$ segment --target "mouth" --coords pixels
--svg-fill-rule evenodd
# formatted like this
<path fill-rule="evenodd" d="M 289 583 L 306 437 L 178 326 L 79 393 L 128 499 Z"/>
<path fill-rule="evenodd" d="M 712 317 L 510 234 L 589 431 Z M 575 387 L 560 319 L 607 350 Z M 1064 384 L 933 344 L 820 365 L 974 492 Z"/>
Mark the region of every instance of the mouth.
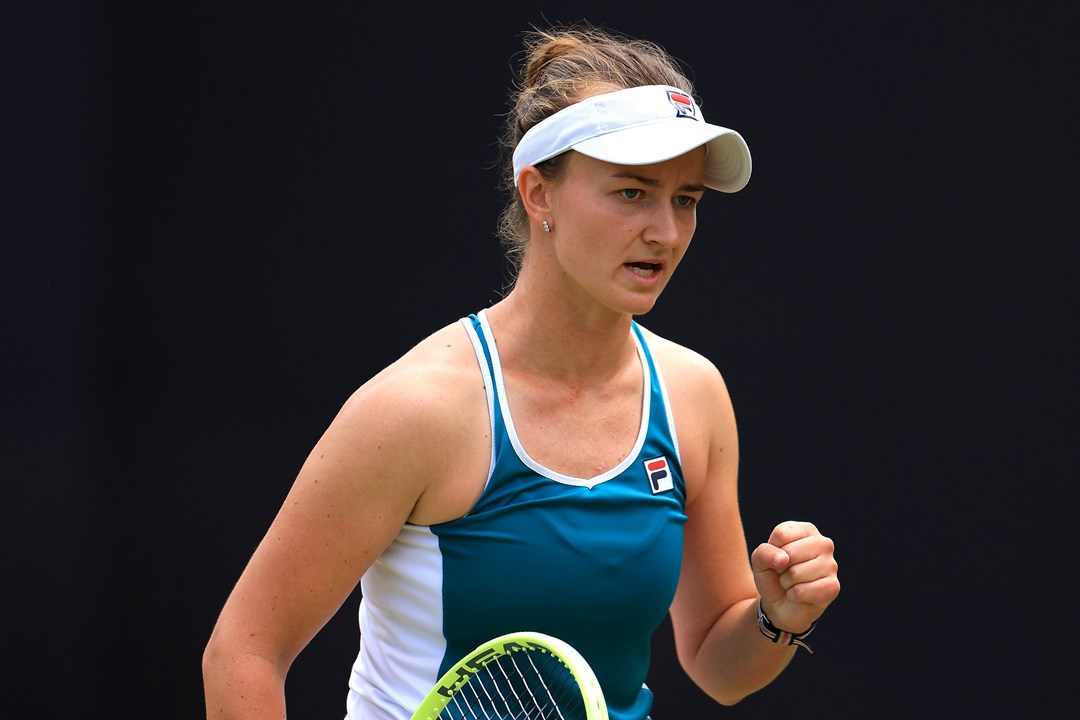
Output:
<path fill-rule="evenodd" d="M 626 266 L 634 273 L 642 277 L 651 277 L 662 269 L 662 265 L 660 263 L 638 262 L 626 263 Z"/>

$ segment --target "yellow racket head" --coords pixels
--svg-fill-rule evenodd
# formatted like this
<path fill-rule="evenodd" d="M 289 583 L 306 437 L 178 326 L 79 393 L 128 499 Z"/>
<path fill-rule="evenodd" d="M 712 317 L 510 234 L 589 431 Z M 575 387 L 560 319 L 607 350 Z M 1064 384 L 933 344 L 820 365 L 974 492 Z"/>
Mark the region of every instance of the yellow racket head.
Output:
<path fill-rule="evenodd" d="M 569 644 L 558 638 L 540 632 L 522 631 L 502 635 L 481 644 L 446 671 L 425 697 L 413 715 L 411 720 L 445 720 L 474 716 L 484 710 L 480 717 L 520 716 L 525 707 L 552 709 L 557 706 L 560 712 L 552 716 L 581 720 L 608 720 L 608 715 L 603 693 L 595 674 L 583 656 Z"/>

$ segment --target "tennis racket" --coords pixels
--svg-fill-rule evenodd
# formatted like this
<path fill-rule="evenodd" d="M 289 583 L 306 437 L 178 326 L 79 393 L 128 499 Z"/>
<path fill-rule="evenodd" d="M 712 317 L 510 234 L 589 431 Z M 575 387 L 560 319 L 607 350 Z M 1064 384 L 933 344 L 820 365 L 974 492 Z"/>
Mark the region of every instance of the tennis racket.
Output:
<path fill-rule="evenodd" d="M 453 666 L 440 678 L 412 716 L 412 720 L 462 720 L 608 720 L 608 715 L 603 693 L 594 673 L 582 655 L 567 643 L 557 638 L 537 632 L 517 632 L 500 636 L 483 643 Z"/>

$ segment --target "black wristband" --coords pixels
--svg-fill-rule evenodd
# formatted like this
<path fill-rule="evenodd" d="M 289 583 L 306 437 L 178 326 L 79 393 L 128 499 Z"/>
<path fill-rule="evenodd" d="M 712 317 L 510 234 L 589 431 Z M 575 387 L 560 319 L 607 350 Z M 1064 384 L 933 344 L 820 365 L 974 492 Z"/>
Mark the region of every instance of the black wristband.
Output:
<path fill-rule="evenodd" d="M 806 631 L 799 633 L 791 633 L 780 629 L 774 626 L 765 614 L 761 600 L 757 606 L 757 619 L 760 632 L 773 643 L 784 645 L 792 645 L 804 648 L 813 655 L 813 651 L 804 640 L 816 627 L 816 620 Z"/>

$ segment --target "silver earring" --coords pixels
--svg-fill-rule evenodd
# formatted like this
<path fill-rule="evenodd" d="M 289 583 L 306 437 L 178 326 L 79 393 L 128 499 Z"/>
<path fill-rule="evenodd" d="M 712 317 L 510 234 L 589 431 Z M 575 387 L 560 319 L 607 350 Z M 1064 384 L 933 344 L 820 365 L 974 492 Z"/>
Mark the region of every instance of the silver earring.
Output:
<path fill-rule="evenodd" d="M 549 224 L 548 220 L 544 220 L 542 221 L 543 227 L 544 229 L 547 234 L 550 234 L 551 230 L 550 224 Z"/>

